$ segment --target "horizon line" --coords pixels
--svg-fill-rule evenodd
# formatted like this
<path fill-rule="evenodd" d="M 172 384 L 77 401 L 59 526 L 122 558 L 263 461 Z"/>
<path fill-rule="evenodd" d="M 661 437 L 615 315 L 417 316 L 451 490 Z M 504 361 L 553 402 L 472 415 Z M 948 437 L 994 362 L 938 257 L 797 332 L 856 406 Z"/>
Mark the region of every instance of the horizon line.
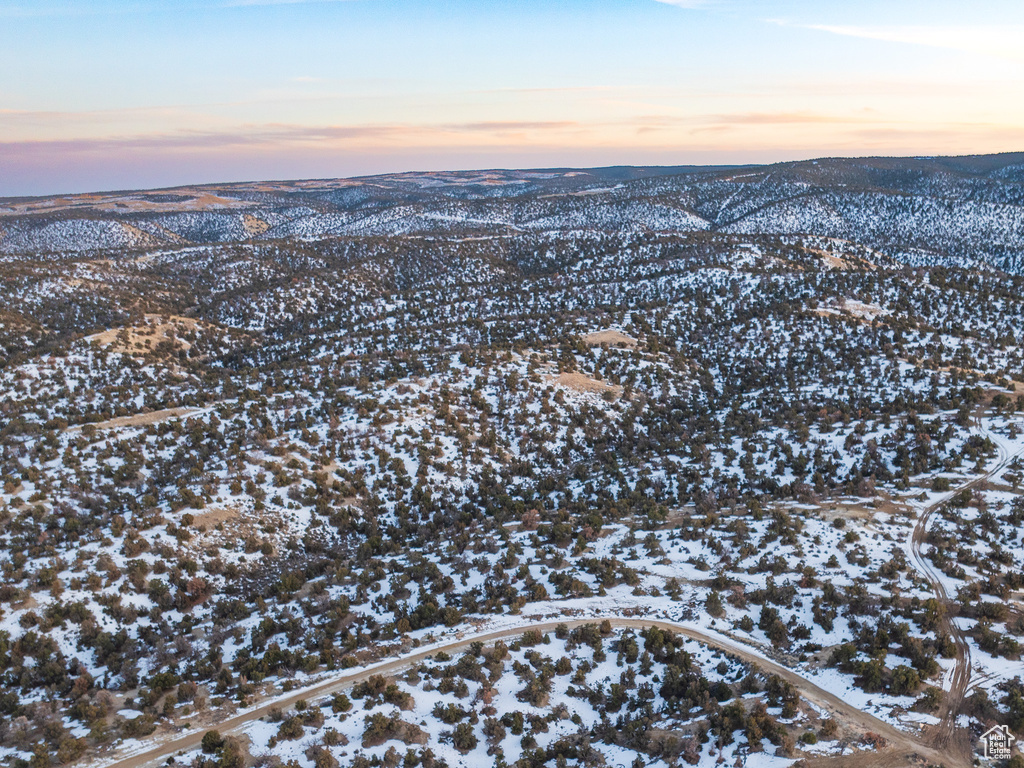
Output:
<path fill-rule="evenodd" d="M 540 173 L 544 172 L 599 171 L 622 169 L 645 170 L 679 170 L 678 174 L 664 173 L 665 176 L 755 168 L 767 168 L 828 161 L 906 160 L 927 161 L 997 158 L 1017 156 L 1024 162 L 1024 149 L 989 153 L 910 155 L 828 155 L 809 157 L 801 159 L 759 163 L 667 164 L 621 164 L 589 166 L 502 167 L 498 166 L 452 169 L 411 169 L 402 171 L 342 176 L 238 179 L 239 180 L 177 184 L 166 186 L 47 193 L 38 195 L 16 195 L 0 196 L 0 201 L 16 201 L 39 200 L 57 197 L 74 197 L 86 195 L 107 195 L 160 192 L 184 189 L 220 188 L 265 183 L 292 184 L 339 181 L 358 181 L 391 177 L 432 174 L 454 174 L 500 172 Z"/>

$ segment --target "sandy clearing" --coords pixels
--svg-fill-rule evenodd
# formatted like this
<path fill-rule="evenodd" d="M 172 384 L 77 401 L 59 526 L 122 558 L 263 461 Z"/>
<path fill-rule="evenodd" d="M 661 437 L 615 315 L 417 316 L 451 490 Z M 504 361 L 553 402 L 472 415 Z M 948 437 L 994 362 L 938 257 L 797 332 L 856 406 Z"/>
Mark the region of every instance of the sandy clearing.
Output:
<path fill-rule="evenodd" d="M 811 248 L 807 248 L 806 251 L 815 255 L 822 259 L 824 265 L 833 270 L 846 271 L 857 269 L 878 269 L 875 265 L 858 257 L 844 258 L 836 256 L 822 249 Z"/>
<path fill-rule="evenodd" d="M 852 267 L 850 263 L 843 259 L 824 252 L 819 251 L 818 254 L 822 259 L 826 265 L 833 269 L 846 271 L 851 269 Z"/>
<path fill-rule="evenodd" d="M 211 210 L 252 206 L 244 201 L 221 197 L 207 192 L 198 192 L 188 188 L 167 190 L 163 194 L 181 195 L 181 200 L 158 201 L 147 197 L 147 192 L 137 195 L 100 199 L 92 205 L 97 209 L 108 212 L 123 213 L 127 211 L 150 212 L 167 212 L 185 210 Z"/>
<path fill-rule="evenodd" d="M 895 500 L 885 491 L 877 491 L 869 498 L 829 497 L 819 502 L 811 514 L 818 514 L 825 520 L 830 522 L 840 518 L 857 521 L 870 526 L 878 515 L 885 515 L 910 519 L 914 517 L 914 510 L 901 500 Z M 772 505 L 784 510 L 787 505 Z"/>
<path fill-rule="evenodd" d="M 582 337 L 583 342 L 591 346 L 599 346 L 603 344 L 607 344 L 613 346 L 620 345 L 632 348 L 637 346 L 637 340 L 620 331 L 609 329 L 607 330 L 599 331 L 586 334 Z"/>
<path fill-rule="evenodd" d="M 124 231 L 136 240 L 136 248 L 140 245 L 145 246 L 154 246 L 159 244 L 160 240 L 153 235 L 125 222 L 120 222 L 120 225 Z"/>
<path fill-rule="evenodd" d="M 251 214 L 247 213 L 243 215 L 243 226 L 246 232 L 250 236 L 256 236 L 261 235 L 270 229 L 270 224 L 263 220 Z"/>
<path fill-rule="evenodd" d="M 333 480 L 336 472 L 340 465 L 338 464 L 337 460 L 333 460 L 325 465 L 314 462 L 312 468 L 313 473 L 317 474 L 317 473 L 326 475 L 329 480 Z"/>
<path fill-rule="evenodd" d="M 805 252 L 820 256 L 827 267 L 832 269 L 845 270 L 857 269 L 878 270 L 878 265 L 866 256 L 860 256 L 850 252 L 844 257 L 836 256 L 827 250 L 809 245 L 797 244 Z M 838 246 L 841 251 L 860 251 L 864 250 L 863 244 L 840 238 L 817 239 L 818 243 L 827 242 Z M 867 249 L 869 256 L 884 260 L 886 255 L 871 249 Z"/>
<path fill-rule="evenodd" d="M 113 429 L 125 427 L 143 426 L 189 415 L 200 412 L 200 408 L 179 407 L 154 411 L 123 417 L 119 417 L 105 421 L 94 423 L 90 425 L 80 425 L 67 428 L 69 432 L 80 432 L 84 426 L 91 426 L 97 429 Z"/>
<path fill-rule="evenodd" d="M 249 543 L 254 537 L 259 547 L 269 542 L 271 549 L 269 557 L 278 557 L 282 539 L 294 531 L 287 518 L 270 509 L 257 513 L 245 506 L 222 505 L 206 507 L 202 510 L 192 510 L 193 521 L 189 527 L 196 534 L 185 546 L 185 550 L 212 552 L 211 548 L 231 548 L 241 541 Z M 309 582 L 304 589 L 313 587 Z"/>
<path fill-rule="evenodd" d="M 144 354 L 163 341 L 169 341 L 174 348 L 187 350 L 191 348 L 191 344 L 180 337 L 206 324 L 191 318 L 176 315 L 164 316 L 146 314 L 146 325 L 113 328 L 86 337 L 86 340 L 123 354 L 136 355 Z"/>
<path fill-rule="evenodd" d="M 603 394 L 605 392 L 611 392 L 619 397 L 623 390 L 621 386 L 609 384 L 578 372 L 544 376 L 545 380 L 579 392 Z"/>
<path fill-rule="evenodd" d="M 218 524 L 222 524 L 228 522 L 232 522 L 239 518 L 241 514 L 241 510 L 237 507 L 211 507 L 200 513 L 194 513 L 192 526 L 197 528 L 201 526 L 209 530 L 215 528 Z"/>
<path fill-rule="evenodd" d="M 40 211 L 53 212 L 71 210 L 79 212 L 91 209 L 104 213 L 123 214 L 127 212 L 144 212 L 153 213 L 196 210 L 215 210 L 253 208 L 252 202 L 220 196 L 209 191 L 186 187 L 166 190 L 123 195 L 106 195 L 86 194 L 17 203 L 0 210 L 0 216 L 22 215 Z M 157 200 L 152 198 L 153 194 L 176 195 L 181 199 Z"/>
<path fill-rule="evenodd" d="M 833 503 L 826 507 L 822 507 L 822 517 L 827 521 L 833 521 L 840 518 L 850 520 L 857 520 L 865 523 L 873 521 L 874 517 L 874 511 L 866 508 L 861 505 L 848 505 L 840 503 Z"/>

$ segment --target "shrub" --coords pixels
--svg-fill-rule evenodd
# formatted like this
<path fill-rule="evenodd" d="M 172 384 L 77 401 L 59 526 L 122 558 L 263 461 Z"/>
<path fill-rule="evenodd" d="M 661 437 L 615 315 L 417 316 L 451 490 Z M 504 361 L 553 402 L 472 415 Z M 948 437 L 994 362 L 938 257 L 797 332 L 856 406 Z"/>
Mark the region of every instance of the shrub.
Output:
<path fill-rule="evenodd" d="M 715 618 L 720 618 L 725 615 L 725 612 L 722 603 L 720 594 L 716 591 L 712 591 L 709 595 L 705 602 L 705 607 L 709 615 Z"/>
<path fill-rule="evenodd" d="M 451 736 L 452 744 L 456 749 L 464 754 L 476 748 L 478 741 L 472 726 L 468 723 L 460 723 L 454 729 Z"/>
<path fill-rule="evenodd" d="M 201 745 L 202 751 L 207 754 L 213 754 L 220 748 L 224 741 L 218 730 L 211 730 L 206 732 L 202 738 Z"/>
<path fill-rule="evenodd" d="M 304 732 L 302 722 L 299 717 L 292 716 L 283 721 L 279 727 L 277 738 L 280 740 L 295 740 L 301 738 Z"/>

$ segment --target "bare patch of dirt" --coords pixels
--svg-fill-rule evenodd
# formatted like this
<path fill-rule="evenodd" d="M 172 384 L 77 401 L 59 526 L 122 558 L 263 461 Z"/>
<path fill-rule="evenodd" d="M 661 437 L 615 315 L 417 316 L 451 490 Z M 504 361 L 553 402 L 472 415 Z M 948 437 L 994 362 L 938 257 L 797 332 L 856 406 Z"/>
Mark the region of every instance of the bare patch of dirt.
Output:
<path fill-rule="evenodd" d="M 196 535 L 184 545 L 186 549 L 204 550 L 209 554 L 220 548 L 233 549 L 240 541 L 245 543 L 246 556 L 279 557 L 282 539 L 294 531 L 288 520 L 270 508 L 257 512 L 251 506 L 224 504 L 218 506 L 210 505 L 200 510 L 191 510 L 192 521 L 187 525 Z M 259 552 L 269 543 L 270 551 Z"/>
<path fill-rule="evenodd" d="M 622 386 L 609 384 L 576 372 L 545 376 L 546 380 L 574 390 L 580 392 L 602 394 L 606 392 L 611 392 L 616 396 L 620 396 L 622 392 Z"/>
<path fill-rule="evenodd" d="M 812 253 L 819 257 L 828 268 L 833 270 L 846 271 L 857 269 L 867 269 L 872 270 L 877 269 L 877 266 L 868 261 L 857 257 L 845 258 L 836 256 L 826 251 L 819 249 L 809 248 L 808 252 Z"/>
<path fill-rule="evenodd" d="M 826 506 L 822 508 L 822 515 L 825 520 L 832 521 L 841 518 L 849 520 L 856 520 L 864 522 L 871 522 L 874 518 L 875 510 L 869 509 L 859 504 L 848 504 L 837 502 Z"/>
<path fill-rule="evenodd" d="M 822 260 L 832 269 L 844 271 L 852 269 L 851 264 L 844 259 L 827 254 L 821 254 Z"/>
<path fill-rule="evenodd" d="M 198 514 L 193 514 L 193 526 L 198 527 L 202 526 L 209 530 L 214 529 L 217 525 L 236 520 L 241 515 L 241 510 L 236 507 L 215 507 Z"/>
<path fill-rule="evenodd" d="M 114 352 L 137 356 L 151 352 L 163 342 L 168 342 L 172 350 L 189 350 L 192 344 L 183 337 L 199 328 L 201 324 L 194 319 L 175 315 L 166 316 L 154 315 L 146 315 L 146 325 L 113 328 L 90 336 L 86 339 Z"/>
<path fill-rule="evenodd" d="M 840 647 L 840 643 L 824 647 L 820 650 L 809 655 L 806 663 L 809 669 L 821 669 L 826 667 L 833 651 Z"/>
<path fill-rule="evenodd" d="M 633 348 L 637 346 L 637 340 L 617 330 L 605 330 L 586 334 L 582 337 L 584 342 L 591 346 L 599 346 L 603 344 L 607 344 L 611 346 L 624 346 L 629 348 Z"/>
<path fill-rule="evenodd" d="M 870 528 L 878 515 L 887 515 L 897 517 L 906 517 L 913 513 L 909 507 L 892 499 L 887 494 L 881 494 L 869 500 L 854 500 L 844 501 L 840 499 L 826 499 L 820 502 L 818 512 L 824 520 L 831 522 L 840 519 L 857 522 Z"/>
<path fill-rule="evenodd" d="M 878 266 L 868 258 L 862 256 L 858 256 L 848 252 L 841 256 L 836 255 L 830 251 L 822 248 L 803 246 L 802 250 L 807 253 L 812 254 L 820 258 L 825 266 L 830 269 L 845 271 L 857 269 L 876 270 Z M 857 245 L 848 240 L 828 238 L 830 242 L 839 246 L 840 252 L 847 249 L 854 250 L 860 250 Z"/>
<path fill-rule="evenodd" d="M 159 240 L 151 234 L 125 222 L 120 222 L 120 225 L 123 230 L 135 239 L 135 245 L 153 246 L 159 244 Z"/>
<path fill-rule="evenodd" d="M 143 212 L 165 212 L 187 210 L 210 210 L 247 208 L 252 206 L 250 202 L 221 196 L 206 190 L 185 187 L 161 191 L 163 199 L 155 198 L 154 193 L 120 194 L 111 195 L 93 194 L 72 195 L 56 198 L 19 202 L 0 210 L 0 215 L 17 215 L 43 211 L 52 212 L 70 210 L 93 210 L 108 213 Z M 150 234 L 142 233 L 148 238 L 153 238 Z"/>
<path fill-rule="evenodd" d="M 343 507 L 347 506 L 362 511 L 364 503 L 360 497 L 356 496 L 349 496 L 341 499 L 341 506 Z"/>
<path fill-rule="evenodd" d="M 339 466 L 338 462 L 336 460 L 332 460 L 331 462 L 325 465 L 314 465 L 313 469 L 314 473 L 325 474 L 330 482 L 335 478 L 335 474 Z"/>
<path fill-rule="evenodd" d="M 876 513 L 881 513 L 891 515 L 903 515 L 901 516 L 913 515 L 913 510 L 904 502 L 898 499 L 894 499 L 891 495 L 883 491 L 879 491 L 877 496 L 872 501 Z"/>
<path fill-rule="evenodd" d="M 118 417 L 110 420 L 89 425 L 97 429 L 112 429 L 125 427 L 142 426 L 163 422 L 173 418 L 177 418 L 195 413 L 202 409 L 181 407 L 154 411 L 123 417 Z M 69 427 L 68 432 L 77 432 L 82 430 L 81 426 Z"/>
<path fill-rule="evenodd" d="M 270 224 L 263 220 L 251 214 L 243 214 L 243 226 L 246 232 L 250 236 L 257 236 L 262 234 L 270 229 Z"/>
<path fill-rule="evenodd" d="M 818 256 L 828 268 L 836 270 L 847 271 L 854 268 L 849 261 L 831 254 L 826 251 L 819 249 L 811 248 L 807 251 Z"/>

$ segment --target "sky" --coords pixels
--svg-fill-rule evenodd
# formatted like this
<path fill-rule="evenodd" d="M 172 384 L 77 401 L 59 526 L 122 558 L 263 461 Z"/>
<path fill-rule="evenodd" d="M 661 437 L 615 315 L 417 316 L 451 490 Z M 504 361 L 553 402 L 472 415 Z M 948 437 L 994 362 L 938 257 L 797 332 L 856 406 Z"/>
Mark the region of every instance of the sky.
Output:
<path fill-rule="evenodd" d="M 1024 8 L 1020 0 L 855 0 L 558 0 L 443 0 L 0 0 L 0 196 L 35 195 L 250 180 L 340 177 L 399 171 L 524 167 L 761 163 L 826 156 L 970 154 L 1024 150 Z"/>

